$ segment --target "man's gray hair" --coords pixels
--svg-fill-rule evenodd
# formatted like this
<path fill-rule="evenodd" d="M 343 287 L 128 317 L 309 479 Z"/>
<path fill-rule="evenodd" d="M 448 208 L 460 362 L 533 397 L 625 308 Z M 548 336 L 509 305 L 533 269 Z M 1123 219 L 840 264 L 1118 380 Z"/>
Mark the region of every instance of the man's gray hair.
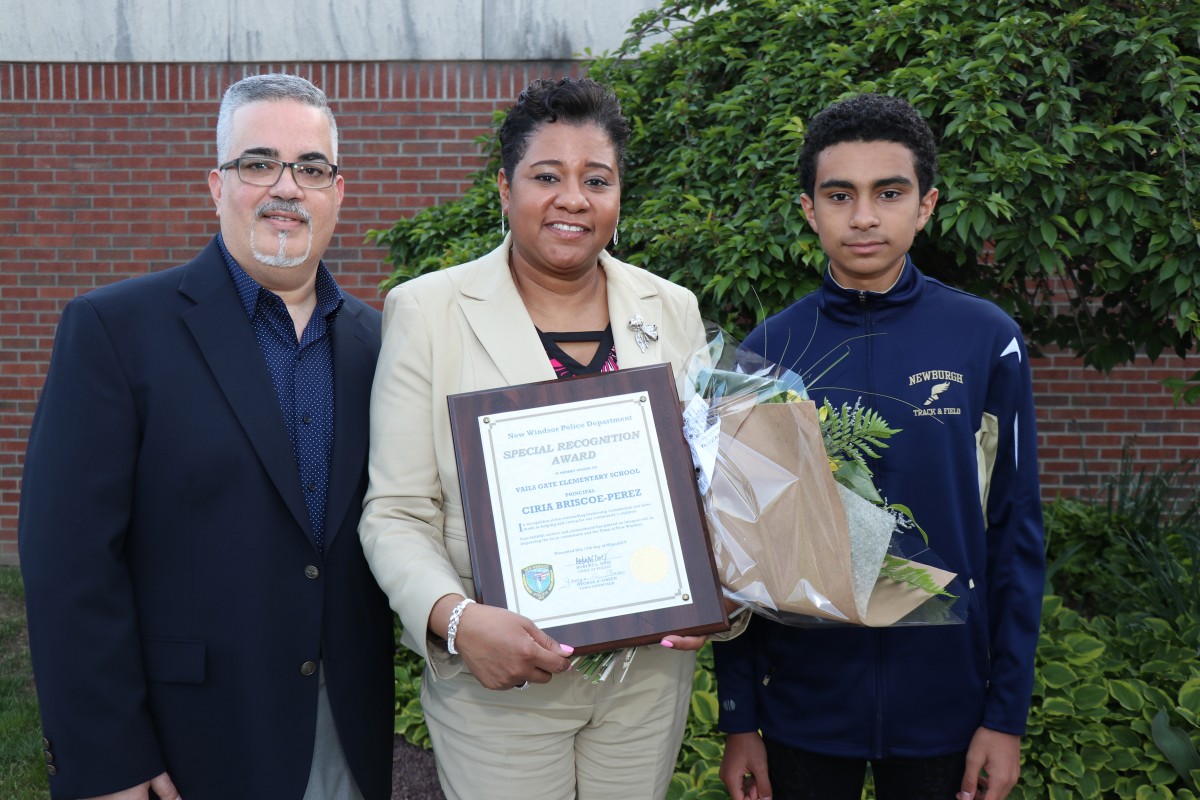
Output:
<path fill-rule="evenodd" d="M 218 165 L 232 155 L 228 151 L 232 137 L 232 119 L 235 111 L 244 105 L 255 102 L 288 100 L 297 101 L 321 109 L 329 120 L 332 151 L 330 157 L 336 164 L 338 157 L 338 134 L 336 122 L 324 92 L 306 79 L 291 74 L 273 73 L 249 76 L 231 85 L 225 92 L 220 107 L 217 125 L 216 137 Z"/>

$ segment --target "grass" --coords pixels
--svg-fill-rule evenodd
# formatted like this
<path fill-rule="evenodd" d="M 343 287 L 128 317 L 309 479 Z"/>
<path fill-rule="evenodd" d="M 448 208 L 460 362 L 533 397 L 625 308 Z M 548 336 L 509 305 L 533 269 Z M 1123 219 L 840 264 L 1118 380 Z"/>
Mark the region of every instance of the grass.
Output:
<path fill-rule="evenodd" d="M 47 778 L 40 744 L 41 732 L 29 654 L 24 607 L 24 592 L 19 570 L 15 567 L 0 567 L 0 800 L 46 800 L 49 796 Z"/>

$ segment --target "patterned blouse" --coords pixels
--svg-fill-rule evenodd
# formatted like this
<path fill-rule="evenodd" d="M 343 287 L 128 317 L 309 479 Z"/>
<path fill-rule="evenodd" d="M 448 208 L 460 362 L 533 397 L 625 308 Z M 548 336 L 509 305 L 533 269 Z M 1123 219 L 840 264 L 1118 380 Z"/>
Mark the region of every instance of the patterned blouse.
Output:
<path fill-rule="evenodd" d="M 602 331 L 566 332 L 546 333 L 539 329 L 538 333 L 556 375 L 559 378 L 616 371 L 618 368 L 616 351 L 611 324 Z M 583 365 L 562 350 L 560 344 L 570 342 L 598 342 L 596 354 L 587 365 Z"/>

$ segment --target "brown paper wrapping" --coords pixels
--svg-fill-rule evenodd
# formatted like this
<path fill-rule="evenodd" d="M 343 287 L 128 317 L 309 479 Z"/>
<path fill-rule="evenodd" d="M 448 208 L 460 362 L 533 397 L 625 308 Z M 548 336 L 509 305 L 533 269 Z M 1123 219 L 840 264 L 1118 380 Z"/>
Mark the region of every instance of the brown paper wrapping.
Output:
<path fill-rule="evenodd" d="M 856 611 L 851 568 L 851 540 L 845 511 L 822 441 L 814 402 L 765 403 L 723 414 L 718 406 L 721 428 L 716 466 L 705 504 L 712 533 L 719 579 L 738 598 L 767 615 L 798 614 L 863 625 L 892 625 L 931 597 L 924 591 L 881 578 L 877 581 L 865 614 Z M 940 586 L 946 586 L 955 574 L 923 566 Z"/>

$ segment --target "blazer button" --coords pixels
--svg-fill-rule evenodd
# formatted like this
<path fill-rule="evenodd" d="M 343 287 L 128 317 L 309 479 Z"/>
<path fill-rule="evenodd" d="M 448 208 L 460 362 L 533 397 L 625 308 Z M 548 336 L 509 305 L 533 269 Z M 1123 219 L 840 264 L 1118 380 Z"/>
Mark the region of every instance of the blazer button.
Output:
<path fill-rule="evenodd" d="M 44 750 L 44 754 L 45 760 L 47 764 L 52 764 L 54 760 L 54 756 L 52 752 L 48 750 Z"/>
<path fill-rule="evenodd" d="M 57 775 L 57 768 L 52 765 L 47 765 L 47 771 L 48 775 L 53 776 Z"/>
<path fill-rule="evenodd" d="M 304 573 L 306 577 L 310 579 L 314 579 L 318 578 L 320 574 L 320 570 L 316 566 L 312 565 L 307 565 L 304 569 Z"/>
<path fill-rule="evenodd" d="M 40 740 L 44 750 L 50 749 L 50 741 L 45 736 Z"/>
<path fill-rule="evenodd" d="M 301 674 L 305 676 L 311 676 L 317 671 L 317 664 L 313 661 L 306 661 L 301 665 L 300 670 Z"/>

